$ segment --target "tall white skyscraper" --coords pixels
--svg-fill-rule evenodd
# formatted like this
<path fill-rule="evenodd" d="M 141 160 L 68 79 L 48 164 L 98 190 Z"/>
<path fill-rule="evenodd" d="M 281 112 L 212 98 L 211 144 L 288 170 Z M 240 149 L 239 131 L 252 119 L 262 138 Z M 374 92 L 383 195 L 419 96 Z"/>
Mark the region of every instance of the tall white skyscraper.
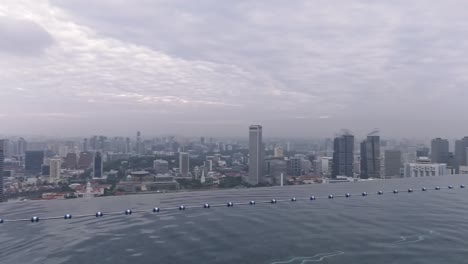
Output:
<path fill-rule="evenodd" d="M 181 152 L 180 151 L 179 162 L 179 170 L 182 177 L 187 177 L 189 172 L 189 161 L 190 163 L 189 153 Z"/>
<path fill-rule="evenodd" d="M 253 125 L 249 127 L 249 175 L 247 180 L 249 184 L 256 185 L 263 180 L 264 172 L 263 174 L 264 168 L 264 148 L 262 138 L 262 126 L 258 125 Z"/>
<path fill-rule="evenodd" d="M 56 181 L 60 179 L 61 173 L 61 167 L 62 161 L 61 159 L 57 157 L 57 158 L 50 159 L 50 179 L 54 181 Z"/>

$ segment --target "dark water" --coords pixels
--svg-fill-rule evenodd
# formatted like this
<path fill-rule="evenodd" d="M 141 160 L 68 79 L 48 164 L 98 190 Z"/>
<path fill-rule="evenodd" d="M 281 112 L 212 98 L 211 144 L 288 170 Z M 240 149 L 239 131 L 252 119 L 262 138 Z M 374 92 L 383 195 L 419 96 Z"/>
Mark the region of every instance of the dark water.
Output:
<path fill-rule="evenodd" d="M 68 220 L 45 220 L 38 223 L 23 222 L 17 223 L 5 223 L 0 225 L 0 263 L 224 263 L 278 263 L 290 264 L 323 263 L 468 263 L 468 188 L 461 189 L 459 184 L 468 184 L 468 178 L 461 176 L 448 176 L 411 179 L 275 188 L 132 196 L 60 201 L 9 203 L 0 206 L 0 217 L 6 219 L 29 218 L 34 215 L 41 217 L 93 213 L 97 211 L 122 211 L 126 209 L 148 209 L 148 213 L 116 216 L 92 217 Z M 181 212 L 176 210 L 154 214 L 149 211 L 155 206 L 201 205 L 205 203 L 243 202 L 275 199 L 306 198 L 312 196 L 342 195 L 348 192 L 354 194 L 351 198 L 319 199 L 314 201 L 304 200 L 245 206 L 224 207 L 205 209 L 191 209 Z M 389 191 L 400 189 L 398 194 L 386 193 L 381 196 L 374 194 L 379 190 Z M 357 195 L 365 190 L 370 196 L 364 197 Z M 435 186 L 441 186 L 440 192 L 433 190 Z M 416 189 L 413 193 L 406 192 L 408 188 Z M 427 186 L 428 192 L 418 191 Z M 447 185 L 453 185 L 455 189 L 448 189 Z"/>

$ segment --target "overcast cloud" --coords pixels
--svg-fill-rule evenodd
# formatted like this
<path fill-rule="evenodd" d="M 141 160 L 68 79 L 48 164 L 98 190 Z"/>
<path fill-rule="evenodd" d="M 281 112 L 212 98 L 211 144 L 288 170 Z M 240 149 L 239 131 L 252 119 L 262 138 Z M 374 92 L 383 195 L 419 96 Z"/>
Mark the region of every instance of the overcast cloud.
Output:
<path fill-rule="evenodd" d="M 129 135 L 140 129 L 146 134 L 175 133 L 189 135 L 246 135 L 246 126 L 255 123 L 264 124 L 266 136 L 331 136 L 343 126 L 361 135 L 377 127 L 387 136 L 433 136 L 460 137 L 468 133 L 468 1 L 395 0 L 391 1 L 357 0 L 242 0 L 230 1 L 208 0 L 50 0 L 1 0 L 0 5 L 0 110 L 1 133 L 69 135 L 94 134 Z"/>

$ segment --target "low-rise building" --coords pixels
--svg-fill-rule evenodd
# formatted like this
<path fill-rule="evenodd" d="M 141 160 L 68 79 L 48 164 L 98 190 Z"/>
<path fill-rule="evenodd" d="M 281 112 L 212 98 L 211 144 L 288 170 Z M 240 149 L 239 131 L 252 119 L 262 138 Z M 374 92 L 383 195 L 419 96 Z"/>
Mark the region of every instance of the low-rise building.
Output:
<path fill-rule="evenodd" d="M 447 164 L 441 163 L 431 163 L 429 158 L 425 157 L 418 158 L 416 163 L 405 163 L 404 168 L 404 178 L 413 177 L 418 177 L 437 176 L 446 175 L 448 174 L 447 169 Z"/>

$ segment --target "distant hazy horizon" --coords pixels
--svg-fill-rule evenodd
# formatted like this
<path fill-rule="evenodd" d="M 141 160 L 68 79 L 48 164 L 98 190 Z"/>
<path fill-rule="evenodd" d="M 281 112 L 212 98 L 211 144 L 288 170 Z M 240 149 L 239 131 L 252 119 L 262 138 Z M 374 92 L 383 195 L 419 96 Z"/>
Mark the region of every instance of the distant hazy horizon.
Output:
<path fill-rule="evenodd" d="M 466 103 L 468 98 L 468 20 L 466 14 L 468 1 L 454 0 L 443 1 L 301 0 L 292 1 L 272 0 L 249 1 L 185 0 L 162 1 L 130 0 L 124 1 L 102 0 L 2 0 L 0 4 L 0 70 L 0 135 L 44 135 L 61 137 L 98 134 L 132 136 L 139 129 L 146 135 L 177 134 L 188 136 L 246 136 L 249 124 L 263 125 L 265 137 L 332 137 L 345 127 L 361 138 L 378 127 L 383 138 L 460 138 L 468 134 Z"/>

